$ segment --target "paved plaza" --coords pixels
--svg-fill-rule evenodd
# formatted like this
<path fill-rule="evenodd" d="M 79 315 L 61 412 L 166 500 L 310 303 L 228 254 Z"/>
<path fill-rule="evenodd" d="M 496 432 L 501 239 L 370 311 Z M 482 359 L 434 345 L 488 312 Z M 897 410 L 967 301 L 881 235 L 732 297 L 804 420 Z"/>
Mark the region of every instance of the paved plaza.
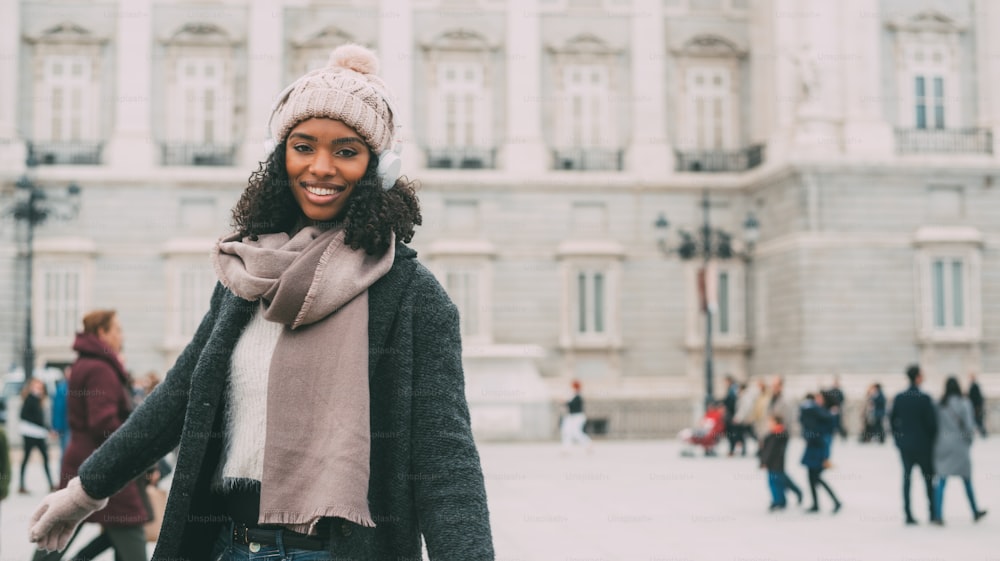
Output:
<path fill-rule="evenodd" d="M 490 503 L 497 559 L 504 561 L 1000 561 L 1000 437 L 977 441 L 973 449 L 974 479 L 979 505 L 992 511 L 981 522 L 974 524 L 959 480 L 951 480 L 945 500 L 945 528 L 927 526 L 926 500 L 920 487 L 913 486 L 913 505 L 921 525 L 907 528 L 902 524 L 899 465 L 895 447 L 836 441 L 833 451 L 834 466 L 827 478 L 845 504 L 836 516 L 830 512 L 831 503 L 822 496 L 820 514 L 808 514 L 796 505 L 781 513 L 767 513 L 769 498 L 764 477 L 751 457 L 680 458 L 680 444 L 666 440 L 597 442 L 591 455 L 578 449 L 564 455 L 556 443 L 504 444 L 488 443 L 480 446 Z M 13 495 L 0 506 L 0 561 L 28 561 L 33 547 L 27 541 L 27 519 L 41 497 L 42 480 L 37 464 L 27 477 L 34 496 Z M 789 446 L 788 470 L 799 486 L 806 483 L 805 472 L 798 463 L 803 444 L 798 439 Z M 108 552 L 100 561 L 113 559 Z M 70 551 L 86 542 L 79 540 Z M 16 466 L 20 452 L 14 452 Z"/>

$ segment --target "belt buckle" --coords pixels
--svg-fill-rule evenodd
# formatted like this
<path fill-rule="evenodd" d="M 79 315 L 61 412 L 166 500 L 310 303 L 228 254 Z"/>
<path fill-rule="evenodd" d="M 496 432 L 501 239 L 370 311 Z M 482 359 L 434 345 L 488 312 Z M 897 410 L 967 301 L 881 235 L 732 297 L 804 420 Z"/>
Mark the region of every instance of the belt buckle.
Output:
<path fill-rule="evenodd" d="M 249 543 L 248 533 L 249 527 L 243 524 L 234 525 L 233 534 L 233 538 L 236 542 L 244 545 Z M 242 527 L 242 537 L 240 534 L 240 530 Z"/>

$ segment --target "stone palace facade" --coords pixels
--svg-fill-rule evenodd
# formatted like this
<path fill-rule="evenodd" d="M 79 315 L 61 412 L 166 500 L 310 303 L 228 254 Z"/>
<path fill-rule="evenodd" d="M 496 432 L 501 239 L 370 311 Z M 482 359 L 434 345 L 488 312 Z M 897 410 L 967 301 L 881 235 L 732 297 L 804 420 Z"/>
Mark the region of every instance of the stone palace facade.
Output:
<path fill-rule="evenodd" d="M 706 196 L 711 226 L 726 231 L 733 259 L 713 259 L 708 269 L 716 394 L 721 395 L 723 376 L 783 376 L 796 396 L 839 377 L 854 407 L 871 381 L 881 381 L 890 393 L 904 386 L 904 366 L 918 360 L 928 372 L 927 390 L 940 395 L 944 375 L 978 373 L 986 394 L 1000 393 L 1000 103 L 1000 3 L 988 0 L 385 0 L 380 3 L 357 0 L 17 0 L 0 3 L 0 200 L 5 209 L 24 195 L 16 183 L 24 176 L 56 197 L 71 182 L 82 187 L 79 214 L 51 220 L 35 229 L 33 312 L 38 365 L 73 360 L 69 346 L 85 310 L 115 307 L 124 327 L 127 364 L 136 375 L 167 371 L 204 313 L 215 278 L 206 255 L 214 240 L 228 230 L 229 212 L 263 153 L 264 125 L 274 94 L 342 43 L 355 42 L 374 48 L 403 113 L 404 173 L 419 182 L 425 221 L 411 244 L 448 290 L 461 312 L 467 385 L 475 432 L 483 438 L 551 438 L 572 378 L 582 380 L 588 412 L 614 437 L 663 437 L 692 422 L 704 394 L 705 319 L 698 296 L 700 260 L 682 257 L 683 231 L 697 244 Z M 0 363 L 19 368 L 25 328 L 25 224 L 7 214 L 0 230 Z M 761 226 L 755 245 L 742 240 L 748 215 Z M 658 217 L 669 222 L 662 252 Z"/>

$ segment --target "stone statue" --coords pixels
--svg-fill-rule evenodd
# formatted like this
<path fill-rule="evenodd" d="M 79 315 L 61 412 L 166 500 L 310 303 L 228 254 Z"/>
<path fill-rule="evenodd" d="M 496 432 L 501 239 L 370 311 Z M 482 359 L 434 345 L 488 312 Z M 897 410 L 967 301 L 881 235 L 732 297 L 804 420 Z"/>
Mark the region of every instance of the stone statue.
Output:
<path fill-rule="evenodd" d="M 800 107 L 807 107 L 817 103 L 820 99 L 821 80 L 818 65 L 817 57 L 811 45 L 807 43 L 791 55 L 792 60 L 795 65 L 797 73 Z"/>

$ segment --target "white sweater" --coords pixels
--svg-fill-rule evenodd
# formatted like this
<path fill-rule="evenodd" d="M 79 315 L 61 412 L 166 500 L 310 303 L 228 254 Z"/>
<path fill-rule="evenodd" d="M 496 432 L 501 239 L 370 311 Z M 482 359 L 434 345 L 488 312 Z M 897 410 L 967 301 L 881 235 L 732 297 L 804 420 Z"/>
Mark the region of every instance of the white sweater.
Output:
<path fill-rule="evenodd" d="M 227 491 L 251 480 L 261 482 L 263 470 L 263 452 L 265 443 L 268 372 L 274 349 L 284 326 L 279 323 L 269 321 L 263 318 L 263 302 L 242 333 L 231 356 L 231 375 L 227 389 L 227 399 L 225 411 L 225 422 L 224 449 L 215 478 L 215 486 Z"/>

